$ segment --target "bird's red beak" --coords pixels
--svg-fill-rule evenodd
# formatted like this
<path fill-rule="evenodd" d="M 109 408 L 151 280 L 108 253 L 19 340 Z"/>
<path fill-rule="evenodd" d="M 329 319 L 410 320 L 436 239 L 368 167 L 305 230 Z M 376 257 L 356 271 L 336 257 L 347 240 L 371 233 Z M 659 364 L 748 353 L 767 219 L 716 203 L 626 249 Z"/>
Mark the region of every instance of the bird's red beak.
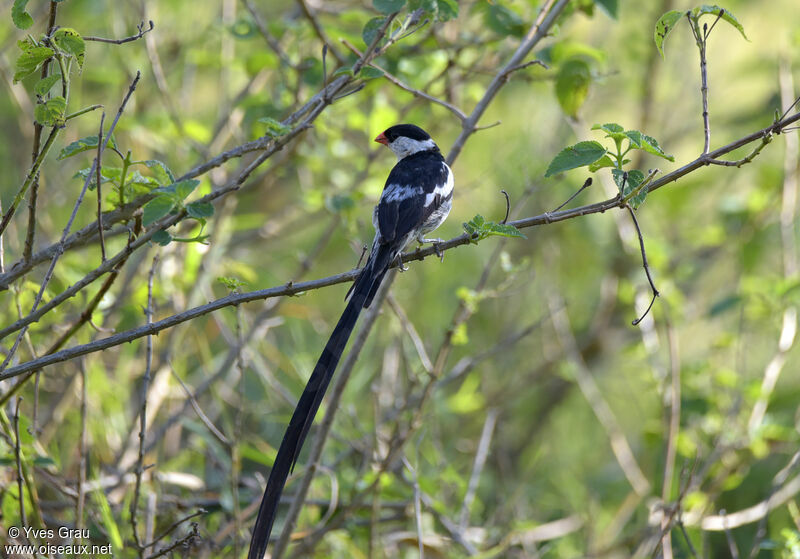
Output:
<path fill-rule="evenodd" d="M 374 141 L 388 146 L 389 141 L 387 137 L 386 137 L 384 133 L 380 133 L 374 140 Z"/>

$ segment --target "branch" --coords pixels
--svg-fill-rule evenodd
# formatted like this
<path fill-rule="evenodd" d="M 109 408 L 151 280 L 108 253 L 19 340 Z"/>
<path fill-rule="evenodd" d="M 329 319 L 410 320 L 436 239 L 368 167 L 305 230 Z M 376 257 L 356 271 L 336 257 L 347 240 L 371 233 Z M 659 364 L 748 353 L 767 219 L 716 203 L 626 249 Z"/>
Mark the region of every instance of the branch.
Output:
<path fill-rule="evenodd" d="M 149 28 L 145 29 L 145 22 L 143 21 L 138 24 L 137 27 L 138 32 L 131 36 L 121 39 L 112 39 L 90 36 L 82 37 L 86 41 L 92 41 L 119 45 L 122 44 L 135 41 L 143 37 L 147 33 L 154 29 L 154 22 L 149 19 Z"/>
<path fill-rule="evenodd" d="M 512 57 L 500 72 L 496 74 L 483 97 L 466 120 L 462 124 L 462 131 L 451 148 L 446 163 L 451 164 L 459 155 L 466 141 L 475 131 L 477 123 L 493 99 L 507 80 L 510 73 L 521 67 L 524 59 L 547 33 L 559 15 L 570 1 L 568 0 L 548 0 L 541 10 L 539 16 L 528 32 Z"/>

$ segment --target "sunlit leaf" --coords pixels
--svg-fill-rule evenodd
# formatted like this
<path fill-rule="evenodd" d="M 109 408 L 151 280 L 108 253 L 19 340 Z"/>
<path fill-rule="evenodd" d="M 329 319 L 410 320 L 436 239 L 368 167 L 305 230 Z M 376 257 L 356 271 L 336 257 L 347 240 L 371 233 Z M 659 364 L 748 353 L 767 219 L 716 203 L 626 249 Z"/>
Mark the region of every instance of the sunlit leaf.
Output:
<path fill-rule="evenodd" d="M 716 5 L 704 5 L 706 4 L 696 7 L 692 11 L 692 17 L 698 19 L 704 15 L 709 15 L 718 16 L 722 13 L 721 19 L 727 22 L 739 31 L 743 38 L 748 39 L 741 24 L 731 12 Z"/>
<path fill-rule="evenodd" d="M 11 10 L 12 21 L 17 28 L 22 29 L 26 29 L 32 26 L 34 22 L 32 17 L 25 11 L 26 6 L 29 0 L 15 0 Z"/>
<path fill-rule="evenodd" d="M 31 46 L 22 52 L 16 60 L 15 71 L 13 78 L 13 82 L 15 83 L 36 71 L 40 64 L 41 64 L 55 53 L 51 48 L 40 46 Z M 20 45 L 29 43 L 20 42 Z"/>
<path fill-rule="evenodd" d="M 589 66 L 585 61 L 578 59 L 574 59 L 566 62 L 560 66 L 555 85 L 556 95 L 560 105 L 566 114 L 573 117 L 577 116 L 577 112 L 587 97 L 591 80 L 591 74 Z"/>
<path fill-rule="evenodd" d="M 600 159 L 607 153 L 605 148 L 597 141 L 583 141 L 562 150 L 551 162 L 546 172 L 545 177 L 547 177 L 580 167 L 589 165 Z"/>
<path fill-rule="evenodd" d="M 663 45 L 667 37 L 676 25 L 685 14 L 685 12 L 676 10 L 670 10 L 661 16 L 655 25 L 654 36 L 656 46 L 663 58 L 665 55 Z"/>
<path fill-rule="evenodd" d="M 58 161 L 89 150 L 96 150 L 98 146 L 98 135 L 91 135 L 77 140 L 62 148 L 57 157 Z M 109 140 L 108 147 L 116 148 L 116 146 L 113 137 Z"/>
<path fill-rule="evenodd" d="M 85 44 L 84 40 L 78 32 L 71 28 L 62 27 L 56 30 L 52 39 L 59 49 L 73 56 L 76 60 L 79 67 L 83 66 L 85 51 Z"/>
<path fill-rule="evenodd" d="M 64 121 L 64 115 L 66 108 L 66 102 L 65 98 L 61 96 L 57 96 L 47 100 L 43 103 L 37 104 L 34 110 L 34 116 L 36 121 L 44 126 L 56 126 L 63 125 Z"/>

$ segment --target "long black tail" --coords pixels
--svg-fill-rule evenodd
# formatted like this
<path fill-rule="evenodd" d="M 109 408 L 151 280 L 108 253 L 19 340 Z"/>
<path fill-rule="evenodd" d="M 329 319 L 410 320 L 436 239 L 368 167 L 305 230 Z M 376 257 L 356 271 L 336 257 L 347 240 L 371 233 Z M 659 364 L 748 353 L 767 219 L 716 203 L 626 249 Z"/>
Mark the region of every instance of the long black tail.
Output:
<path fill-rule="evenodd" d="M 305 439 L 345 347 L 354 328 L 361 310 L 369 306 L 394 256 L 393 252 L 387 246 L 377 246 L 354 285 L 351 296 L 313 371 L 301 396 L 285 433 L 270 474 L 252 534 L 248 559 L 262 559 L 268 544 L 280 497 L 287 479 L 294 467 Z"/>

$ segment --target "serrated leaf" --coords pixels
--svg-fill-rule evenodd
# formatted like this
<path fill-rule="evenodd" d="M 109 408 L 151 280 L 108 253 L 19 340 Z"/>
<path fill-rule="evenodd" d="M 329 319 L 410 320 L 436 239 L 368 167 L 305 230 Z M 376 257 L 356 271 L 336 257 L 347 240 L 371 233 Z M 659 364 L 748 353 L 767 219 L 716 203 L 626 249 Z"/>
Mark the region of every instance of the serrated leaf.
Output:
<path fill-rule="evenodd" d="M 221 283 L 228 289 L 232 291 L 236 291 L 240 287 L 247 285 L 247 283 L 235 277 L 225 276 L 221 276 L 216 279 Z"/>
<path fill-rule="evenodd" d="M 630 130 L 625 132 L 625 135 L 631 140 L 632 146 L 636 149 L 641 149 L 647 152 L 665 159 L 674 162 L 674 157 L 665 153 L 656 140 L 653 138 L 636 130 Z"/>
<path fill-rule="evenodd" d="M 147 160 L 140 162 L 147 167 L 153 170 L 153 172 L 160 184 L 171 184 L 175 182 L 175 178 L 173 174 L 166 164 L 158 160 Z"/>
<path fill-rule="evenodd" d="M 584 60 L 574 59 L 566 62 L 560 66 L 556 79 L 555 86 L 556 95 L 560 105 L 566 114 L 573 117 L 577 117 L 577 112 L 587 97 L 591 80 L 591 74 L 589 66 Z"/>
<path fill-rule="evenodd" d="M 96 150 L 98 145 L 98 135 L 93 135 L 82 138 L 71 143 L 60 151 L 57 160 L 61 160 L 89 150 Z M 108 146 L 115 148 L 117 147 L 112 137 L 109 141 Z"/>
<path fill-rule="evenodd" d="M 80 68 L 82 69 L 85 55 L 85 43 L 82 37 L 75 29 L 62 27 L 55 32 L 52 39 L 59 49 L 73 56 L 76 60 Z"/>
<path fill-rule="evenodd" d="M 147 226 L 169 214 L 175 206 L 175 202 L 172 197 L 165 195 L 160 195 L 150 201 L 144 206 L 143 211 L 142 222 L 144 226 Z"/>
<path fill-rule="evenodd" d="M 669 34 L 674 28 L 679 20 L 684 16 L 685 12 L 674 10 L 670 10 L 662 15 L 656 23 L 654 33 L 654 40 L 657 48 L 662 57 L 666 57 L 663 48 L 663 44 Z"/>
<path fill-rule="evenodd" d="M 58 74 L 54 74 L 46 77 L 37 82 L 34 87 L 34 92 L 38 95 L 42 97 L 46 96 L 55 84 L 61 80 L 61 76 Z"/>
<path fill-rule="evenodd" d="M 722 12 L 721 19 L 725 21 L 737 29 L 745 39 L 749 41 L 742 26 L 731 12 L 716 5 L 704 5 L 706 4 L 696 7 L 692 11 L 692 16 L 695 20 L 704 15 L 710 15 L 719 16 L 720 12 Z"/>
<path fill-rule="evenodd" d="M 373 7 L 380 12 L 388 15 L 389 14 L 402 10 L 406 3 L 406 0 L 373 0 Z"/>
<path fill-rule="evenodd" d="M 551 162 L 546 172 L 545 177 L 547 177 L 567 171 L 576 168 L 589 165 L 598 160 L 606 154 L 606 149 L 599 142 L 593 141 L 584 141 L 568 147 L 561 151 Z"/>
<path fill-rule="evenodd" d="M 644 173 L 635 169 L 627 172 L 627 180 L 625 176 L 625 172 L 619 169 L 612 169 L 612 175 L 614 180 L 620 190 L 621 195 L 625 197 L 635 190 L 641 184 L 645 177 Z M 638 208 L 644 201 L 649 190 L 645 187 L 635 196 L 631 198 L 629 202 L 634 209 Z"/>
<path fill-rule="evenodd" d="M 16 61 L 13 82 L 16 83 L 22 79 L 36 71 L 40 64 L 41 64 L 55 53 L 51 48 L 40 46 L 32 46 L 22 51 Z M 28 43 L 19 42 L 23 44 Z"/>
<path fill-rule="evenodd" d="M 214 206 L 210 203 L 197 201 L 186 205 L 187 214 L 191 217 L 198 219 L 204 219 L 213 216 L 214 212 Z"/>
<path fill-rule="evenodd" d="M 44 126 L 59 126 L 64 124 L 64 115 L 66 108 L 66 102 L 65 98 L 61 96 L 57 96 L 47 100 L 43 103 L 37 104 L 34 110 L 34 117 L 37 122 Z"/>
<path fill-rule="evenodd" d="M 14 0 L 11 12 L 12 20 L 15 26 L 20 29 L 26 29 L 32 26 L 34 22 L 33 19 L 25 10 L 28 0 Z"/>
<path fill-rule="evenodd" d="M 384 23 L 385 19 L 384 17 L 376 17 L 371 19 L 367 22 L 362 30 L 362 39 L 367 46 L 371 45 L 377 35 L 378 32 Z"/>
<path fill-rule="evenodd" d="M 602 125 L 596 124 L 592 126 L 592 130 L 600 130 L 606 132 L 606 137 L 611 138 L 617 141 L 625 140 L 626 136 L 624 132 L 624 128 L 620 125 L 616 123 L 607 123 Z"/>
<path fill-rule="evenodd" d="M 456 0 L 436 0 L 437 8 L 437 12 L 436 17 L 438 21 L 448 21 L 457 18 L 459 13 L 459 6 Z"/>
<path fill-rule="evenodd" d="M 588 170 L 591 172 L 595 172 L 601 168 L 612 167 L 616 167 L 616 163 L 606 154 L 598 160 L 593 163 L 589 165 Z"/>
<path fill-rule="evenodd" d="M 364 79 L 373 79 L 382 77 L 385 73 L 381 70 L 370 66 L 365 66 L 360 70 L 359 76 Z"/>
<path fill-rule="evenodd" d="M 527 238 L 524 234 L 519 231 L 515 226 L 508 224 L 504 224 L 492 223 L 491 226 L 490 233 L 488 234 L 492 235 L 508 237 Z"/>
<path fill-rule="evenodd" d="M 152 241 L 162 246 L 167 246 L 173 239 L 171 234 L 164 230 L 160 230 L 154 234 L 151 238 Z"/>
<path fill-rule="evenodd" d="M 179 200 L 183 200 L 187 198 L 195 189 L 199 185 L 200 181 L 196 179 L 188 179 L 173 184 L 174 191 Z"/>
<path fill-rule="evenodd" d="M 266 125 L 265 135 L 266 135 L 272 138 L 276 138 L 287 134 L 291 131 L 291 127 L 283 124 L 275 119 L 268 117 L 262 117 L 256 121 Z"/>

